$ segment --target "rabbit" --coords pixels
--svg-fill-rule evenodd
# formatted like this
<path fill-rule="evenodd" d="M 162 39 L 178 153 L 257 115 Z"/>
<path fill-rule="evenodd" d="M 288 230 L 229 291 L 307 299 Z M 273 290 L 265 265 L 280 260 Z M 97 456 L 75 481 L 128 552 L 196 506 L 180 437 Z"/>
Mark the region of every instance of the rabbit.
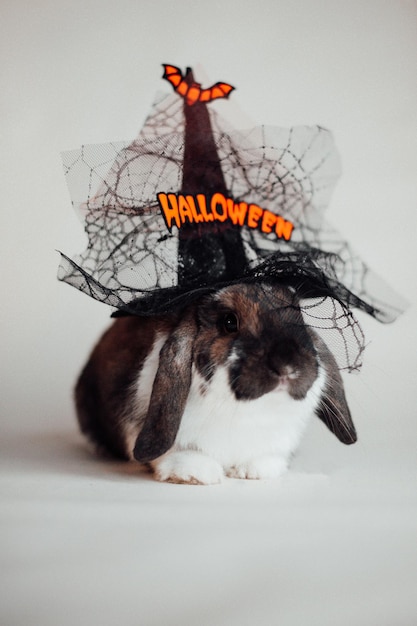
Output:
<path fill-rule="evenodd" d="M 138 461 L 150 467 L 157 480 L 175 483 L 200 484 L 217 484 L 226 477 L 256 479 L 276 478 L 285 472 L 310 419 L 316 414 L 344 444 L 354 443 L 357 437 L 345 396 L 342 379 L 334 357 L 318 334 L 304 323 L 298 300 L 293 290 L 285 286 L 265 283 L 257 284 L 240 282 L 205 294 L 179 312 L 151 317 L 130 316 L 118 317 L 96 346 L 76 385 L 75 396 L 78 419 L 82 431 L 99 447 L 119 458 Z"/>

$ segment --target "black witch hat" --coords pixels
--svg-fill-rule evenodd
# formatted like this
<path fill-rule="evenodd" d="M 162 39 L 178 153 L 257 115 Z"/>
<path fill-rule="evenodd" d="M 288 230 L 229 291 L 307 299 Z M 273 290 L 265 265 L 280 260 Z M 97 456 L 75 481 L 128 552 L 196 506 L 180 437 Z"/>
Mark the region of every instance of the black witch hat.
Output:
<path fill-rule="evenodd" d="M 180 227 L 179 234 L 178 265 L 179 269 L 178 284 L 188 290 L 194 284 L 197 288 L 201 286 L 201 278 L 215 275 L 216 282 L 228 282 L 241 277 L 242 273 L 248 267 L 239 227 L 232 224 L 225 225 L 223 221 L 194 221 L 191 214 Z M 211 207 L 211 198 L 217 193 L 227 199 L 228 194 L 216 147 L 206 103 L 198 100 L 190 105 L 184 97 L 184 151 L 181 196 L 187 203 L 200 200 L 197 196 L 204 195 L 204 207 Z M 183 82 L 190 90 L 195 86 L 200 90 L 200 85 L 194 81 L 192 70 L 188 67 Z"/>
<path fill-rule="evenodd" d="M 204 293 L 235 282 L 250 281 L 277 282 L 291 286 L 302 300 L 305 322 L 326 332 L 342 368 L 358 369 L 364 344 L 363 335 L 351 309 L 357 308 L 384 322 L 392 321 L 405 307 L 405 302 L 371 271 L 352 250 L 351 246 L 324 219 L 323 214 L 340 170 L 339 158 L 330 132 L 318 126 L 284 129 L 263 126 L 241 131 L 229 127 L 213 110 L 212 100 L 229 96 L 234 87 L 220 82 L 205 90 L 196 82 L 190 68 L 184 75 L 174 66 L 165 65 L 164 77 L 174 86 L 175 94 L 158 98 L 137 139 L 132 142 L 89 146 L 64 154 L 64 164 L 73 202 L 81 214 L 88 238 L 88 249 L 73 260 L 62 254 L 59 278 L 91 296 L 117 309 L 117 314 L 152 315 L 174 311 Z"/>

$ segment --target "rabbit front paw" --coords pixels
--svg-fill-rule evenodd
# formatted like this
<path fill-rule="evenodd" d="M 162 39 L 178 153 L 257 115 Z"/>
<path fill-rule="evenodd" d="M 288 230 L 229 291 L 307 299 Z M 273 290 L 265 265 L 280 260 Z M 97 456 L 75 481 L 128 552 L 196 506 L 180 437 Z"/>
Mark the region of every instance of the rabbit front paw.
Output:
<path fill-rule="evenodd" d="M 216 461 L 210 457 L 196 451 L 189 450 L 169 452 L 151 463 L 158 481 L 182 484 L 206 485 L 220 483 L 224 476 L 222 466 Z"/>
<path fill-rule="evenodd" d="M 227 476 L 231 478 L 250 479 L 266 479 L 277 478 L 286 472 L 288 468 L 288 464 L 287 460 L 281 457 L 269 456 L 257 458 L 243 463 L 236 464 L 228 468 L 226 472 Z"/>

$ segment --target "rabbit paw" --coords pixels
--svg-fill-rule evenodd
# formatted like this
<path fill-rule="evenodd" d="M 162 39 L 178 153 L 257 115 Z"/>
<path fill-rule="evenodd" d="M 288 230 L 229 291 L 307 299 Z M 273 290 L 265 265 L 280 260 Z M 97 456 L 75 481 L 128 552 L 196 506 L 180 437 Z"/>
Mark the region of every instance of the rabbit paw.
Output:
<path fill-rule="evenodd" d="M 162 482 L 167 482 L 181 484 L 189 484 L 204 485 L 220 483 L 224 476 L 222 467 L 219 463 L 210 457 L 196 451 L 187 450 L 183 451 L 177 451 L 168 453 L 152 463 L 156 479 Z"/>
<path fill-rule="evenodd" d="M 227 476 L 232 478 L 249 479 L 266 479 L 277 478 L 286 472 L 288 468 L 288 464 L 287 460 L 280 457 L 269 456 L 253 459 L 244 463 L 234 465 L 228 468 L 227 472 Z"/>

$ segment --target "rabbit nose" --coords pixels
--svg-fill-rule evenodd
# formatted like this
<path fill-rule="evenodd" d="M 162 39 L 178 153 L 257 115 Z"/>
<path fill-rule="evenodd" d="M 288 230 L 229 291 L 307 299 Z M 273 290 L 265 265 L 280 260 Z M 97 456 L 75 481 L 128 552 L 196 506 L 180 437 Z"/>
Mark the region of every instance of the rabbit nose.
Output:
<path fill-rule="evenodd" d="M 290 364 L 294 363 L 298 350 L 297 343 L 292 339 L 283 339 L 273 345 L 269 353 L 268 364 L 271 370 L 280 376 L 285 376 L 289 378 L 293 377 L 296 369 Z"/>
<path fill-rule="evenodd" d="M 275 374 L 277 374 L 279 378 L 279 383 L 286 386 L 289 382 L 298 378 L 299 374 L 298 370 L 288 365 L 283 365 L 278 371 L 274 370 Z"/>

